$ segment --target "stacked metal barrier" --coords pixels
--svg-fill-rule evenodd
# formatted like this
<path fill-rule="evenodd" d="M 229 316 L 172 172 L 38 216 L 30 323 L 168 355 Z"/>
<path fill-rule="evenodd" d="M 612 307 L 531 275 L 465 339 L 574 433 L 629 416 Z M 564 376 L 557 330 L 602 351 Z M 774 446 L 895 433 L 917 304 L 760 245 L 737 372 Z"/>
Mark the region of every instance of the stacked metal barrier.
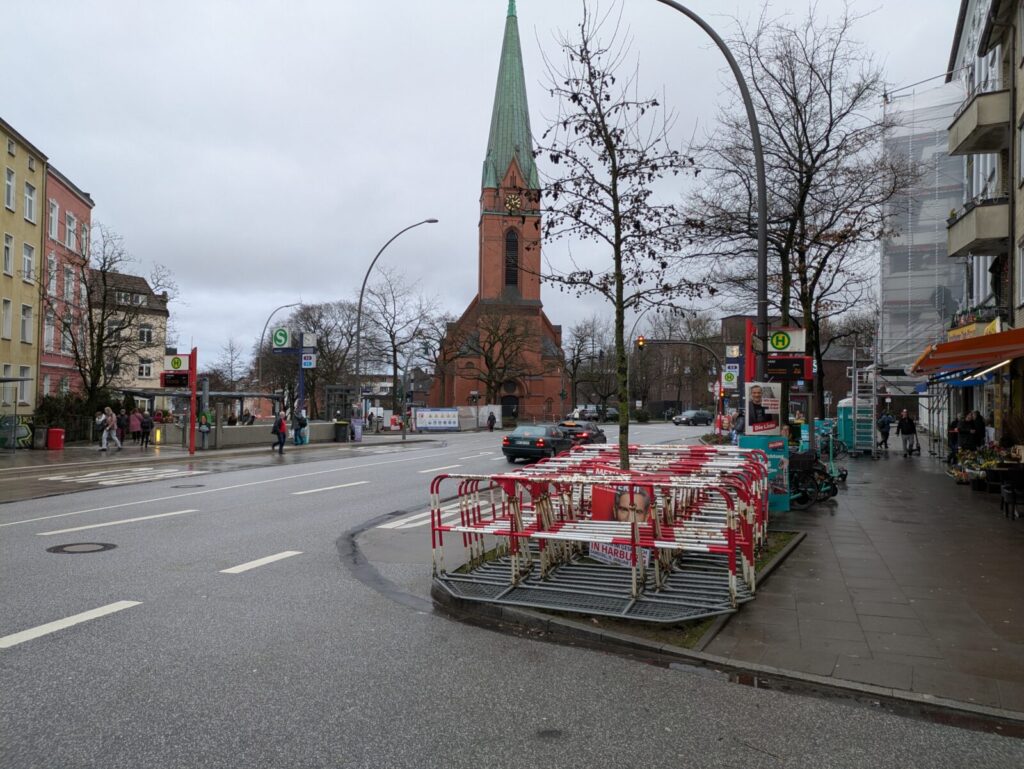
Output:
<path fill-rule="evenodd" d="M 619 470 L 617 446 L 581 446 L 518 472 L 491 475 L 447 474 L 436 476 L 431 485 L 431 529 L 435 581 L 452 595 L 462 599 L 640 619 L 655 622 L 675 622 L 734 611 L 738 603 L 752 599 L 755 589 L 755 552 L 765 541 L 767 529 L 768 464 L 764 452 L 733 447 L 677 446 L 630 446 L 630 471 Z M 642 494 L 650 500 L 650 515 L 643 522 L 601 519 L 597 498 L 610 499 L 616 500 L 624 494 Z M 593 542 L 622 551 L 627 565 L 596 563 L 587 557 Z M 445 537 L 461 539 L 465 564 L 451 573 L 445 567 Z M 441 498 L 455 491 L 461 515 L 455 523 L 443 523 Z"/>

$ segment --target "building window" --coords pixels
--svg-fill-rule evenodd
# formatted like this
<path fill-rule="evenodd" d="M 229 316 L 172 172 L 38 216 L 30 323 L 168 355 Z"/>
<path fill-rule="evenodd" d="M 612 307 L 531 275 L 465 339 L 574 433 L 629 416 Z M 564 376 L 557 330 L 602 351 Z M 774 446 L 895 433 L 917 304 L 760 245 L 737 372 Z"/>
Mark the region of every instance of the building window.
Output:
<path fill-rule="evenodd" d="M 68 303 L 73 303 L 75 299 L 75 272 L 73 268 L 65 266 L 63 273 L 63 293 L 64 301 Z"/>
<path fill-rule="evenodd" d="M 519 280 L 519 240 L 518 235 L 514 230 L 510 230 L 506 233 L 505 240 L 505 273 L 504 284 L 507 286 L 518 286 Z"/>
<path fill-rule="evenodd" d="M 25 207 L 24 218 L 28 221 L 35 223 L 36 219 L 35 210 L 35 200 L 36 188 L 31 184 L 26 181 L 24 189 Z"/>
<path fill-rule="evenodd" d="M 5 234 L 4 236 L 3 255 L 3 272 L 8 275 L 13 275 L 13 248 L 14 240 L 11 235 Z"/>
<path fill-rule="evenodd" d="M 1018 267 L 1016 271 L 1018 284 L 1018 304 L 1024 307 L 1024 245 L 1018 245 Z"/>
<path fill-rule="evenodd" d="M 63 395 L 70 392 L 70 378 L 67 376 L 65 376 L 60 379 L 59 386 L 59 393 Z"/>
<path fill-rule="evenodd" d="M 43 375 L 42 395 L 45 397 L 50 395 L 51 385 L 51 378 L 49 374 Z"/>
<path fill-rule="evenodd" d="M 88 256 L 88 249 L 89 237 L 88 226 L 86 223 L 82 223 L 81 228 L 81 255 Z"/>
<path fill-rule="evenodd" d="M 61 352 L 65 354 L 71 354 L 73 351 L 73 339 L 71 326 L 70 322 L 66 321 L 62 323 L 61 338 Z"/>
<path fill-rule="evenodd" d="M 7 151 L 10 156 L 16 156 L 16 145 L 13 139 L 7 139 Z"/>
<path fill-rule="evenodd" d="M 23 244 L 23 258 L 22 279 L 27 282 L 32 282 L 34 278 L 34 247 L 28 244 Z"/>
<path fill-rule="evenodd" d="M 32 343 L 33 313 L 33 309 L 31 305 L 21 305 L 21 315 L 20 338 L 21 342 L 28 343 Z"/>
<path fill-rule="evenodd" d="M 12 323 L 12 318 L 13 308 L 11 299 L 4 298 L 2 301 L 2 317 L 0 331 L 1 338 L 11 339 Z"/>
<path fill-rule="evenodd" d="M 77 250 L 77 240 L 76 233 L 77 221 L 74 215 L 70 213 L 66 213 L 65 220 L 66 229 L 65 236 L 65 244 L 71 251 L 76 252 Z"/>
<path fill-rule="evenodd" d="M 148 324 L 142 324 L 139 329 L 139 341 L 143 343 L 150 344 L 153 342 L 153 327 Z"/>
<path fill-rule="evenodd" d="M 5 207 L 14 212 L 16 210 L 15 197 L 15 184 L 16 180 L 14 171 L 9 168 L 6 169 L 5 190 Z"/>
<path fill-rule="evenodd" d="M 4 405 L 10 405 L 16 389 L 14 383 L 4 383 L 0 385 L 0 392 L 2 392 L 2 401 Z M 3 364 L 2 369 L 2 374 L 5 379 L 12 377 L 12 368 L 11 364 Z"/>
<path fill-rule="evenodd" d="M 57 259 L 52 253 L 47 256 L 47 293 L 52 297 L 57 297 Z"/>
<path fill-rule="evenodd" d="M 57 240 L 58 236 L 59 214 L 59 206 L 55 200 L 49 200 L 48 219 L 48 235 L 52 240 Z"/>
<path fill-rule="evenodd" d="M 138 378 L 152 378 L 152 361 L 149 359 L 140 359 L 138 367 Z"/>
<path fill-rule="evenodd" d="M 55 316 L 53 310 L 47 310 L 44 320 L 44 350 L 48 352 L 52 352 L 54 348 L 55 326 Z"/>
<path fill-rule="evenodd" d="M 31 376 L 31 370 L 29 366 L 19 366 L 19 376 L 23 381 L 18 382 L 18 403 L 27 404 L 28 402 L 29 381 L 25 381 Z"/>

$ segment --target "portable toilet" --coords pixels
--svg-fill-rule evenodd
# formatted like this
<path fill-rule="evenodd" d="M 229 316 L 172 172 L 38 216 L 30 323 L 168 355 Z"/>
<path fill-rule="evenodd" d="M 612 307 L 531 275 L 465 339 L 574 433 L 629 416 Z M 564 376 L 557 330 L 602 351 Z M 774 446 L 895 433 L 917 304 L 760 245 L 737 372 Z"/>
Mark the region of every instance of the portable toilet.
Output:
<path fill-rule="evenodd" d="M 852 398 L 844 398 L 839 401 L 837 407 L 837 425 L 838 439 L 848 446 L 853 446 L 853 403 Z"/>

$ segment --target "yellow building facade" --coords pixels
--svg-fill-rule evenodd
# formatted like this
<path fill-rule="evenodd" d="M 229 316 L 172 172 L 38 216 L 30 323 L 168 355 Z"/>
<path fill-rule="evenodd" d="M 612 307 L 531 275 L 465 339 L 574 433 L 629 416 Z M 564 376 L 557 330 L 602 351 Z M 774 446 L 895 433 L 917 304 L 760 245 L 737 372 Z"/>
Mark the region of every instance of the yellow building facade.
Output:
<path fill-rule="evenodd" d="M 0 206 L 0 236 L 3 240 L 0 267 L 0 379 L 24 379 L 29 381 L 0 383 L 0 414 L 29 413 L 35 408 L 38 366 L 40 295 L 39 275 L 44 253 L 44 210 L 46 199 L 46 156 L 0 118 L 0 153 L 3 178 L 3 200 Z"/>

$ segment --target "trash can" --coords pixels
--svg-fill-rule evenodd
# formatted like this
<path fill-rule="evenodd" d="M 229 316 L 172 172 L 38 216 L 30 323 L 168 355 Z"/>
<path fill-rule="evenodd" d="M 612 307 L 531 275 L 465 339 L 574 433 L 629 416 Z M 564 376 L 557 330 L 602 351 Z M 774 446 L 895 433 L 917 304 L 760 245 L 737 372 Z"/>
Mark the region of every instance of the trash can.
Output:
<path fill-rule="evenodd" d="M 47 432 L 47 449 L 52 450 L 61 450 L 64 448 L 65 436 L 65 430 L 62 428 L 49 428 Z"/>
<path fill-rule="evenodd" d="M 334 442 L 349 442 L 350 427 L 349 422 L 341 420 L 336 420 L 334 423 Z"/>
<path fill-rule="evenodd" d="M 47 429 L 45 425 L 34 425 L 32 428 L 32 448 L 37 450 L 46 448 L 47 433 Z"/>

